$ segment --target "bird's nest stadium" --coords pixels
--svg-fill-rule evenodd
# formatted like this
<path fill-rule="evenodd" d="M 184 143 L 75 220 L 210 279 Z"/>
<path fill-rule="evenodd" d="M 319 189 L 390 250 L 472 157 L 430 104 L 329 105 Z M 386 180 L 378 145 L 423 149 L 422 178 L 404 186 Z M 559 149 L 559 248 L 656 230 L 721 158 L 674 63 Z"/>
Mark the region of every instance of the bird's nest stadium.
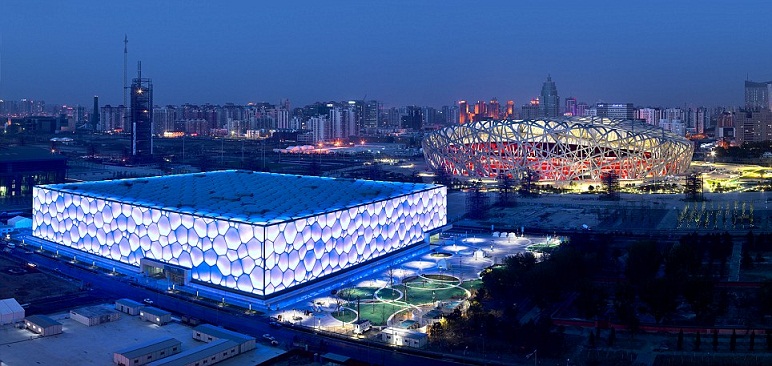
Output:
<path fill-rule="evenodd" d="M 556 181 L 599 180 L 603 175 L 614 172 L 620 179 L 639 179 L 679 174 L 689 167 L 694 147 L 689 140 L 640 121 L 625 119 L 591 118 L 559 118 L 554 119 L 520 120 L 487 120 L 467 123 L 438 130 L 427 136 L 423 142 L 424 155 L 430 167 L 436 171 L 443 169 L 456 176 L 487 178 L 503 175 L 516 177 L 528 170 L 535 172 L 541 181 Z"/>

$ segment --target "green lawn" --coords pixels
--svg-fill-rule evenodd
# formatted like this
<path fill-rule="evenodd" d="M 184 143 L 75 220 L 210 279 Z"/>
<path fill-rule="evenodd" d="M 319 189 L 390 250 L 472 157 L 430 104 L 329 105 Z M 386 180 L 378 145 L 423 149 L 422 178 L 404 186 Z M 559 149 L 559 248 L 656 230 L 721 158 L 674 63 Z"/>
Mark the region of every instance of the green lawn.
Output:
<path fill-rule="evenodd" d="M 348 322 L 352 321 L 356 319 L 356 313 L 353 311 L 347 309 L 343 309 L 341 312 L 337 312 L 337 311 L 332 313 L 333 317 L 344 322 Z"/>
<path fill-rule="evenodd" d="M 358 295 L 361 300 L 368 300 L 374 298 L 374 293 L 379 289 L 372 287 L 355 287 L 353 288 L 345 289 L 338 292 L 338 296 L 343 299 L 349 301 L 355 301 Z"/>
<path fill-rule="evenodd" d="M 399 299 L 401 295 L 400 292 L 396 291 L 391 291 L 393 290 L 389 288 L 380 289 L 377 293 L 380 299 L 385 300 L 394 300 Z"/>
<path fill-rule="evenodd" d="M 406 307 L 404 306 L 379 302 L 377 303 L 367 303 L 369 304 L 362 303 L 360 307 L 360 318 L 370 320 L 373 325 L 385 325 L 386 320 L 394 313 Z M 349 303 L 349 307 L 356 308 L 356 303 Z"/>
<path fill-rule="evenodd" d="M 407 290 L 408 294 L 407 298 L 407 302 L 414 305 L 430 303 L 434 300 L 437 301 L 445 301 L 454 298 L 463 298 L 466 296 L 466 292 L 462 289 L 457 287 L 446 289 L 433 290 L 430 288 L 414 288 L 412 287 Z M 395 287 L 404 293 L 406 288 L 402 285 L 396 286 Z"/>

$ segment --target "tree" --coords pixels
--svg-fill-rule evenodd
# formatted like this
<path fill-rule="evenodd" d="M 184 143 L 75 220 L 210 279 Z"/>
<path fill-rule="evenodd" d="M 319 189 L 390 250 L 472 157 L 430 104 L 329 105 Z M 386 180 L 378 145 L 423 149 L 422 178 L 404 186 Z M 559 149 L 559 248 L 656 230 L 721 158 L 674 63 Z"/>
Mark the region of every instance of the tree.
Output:
<path fill-rule="evenodd" d="M 688 279 L 683 287 L 683 297 L 690 306 L 696 317 L 700 321 L 708 321 L 712 313 L 714 313 L 714 298 L 715 279 L 710 276 L 701 276 Z"/>
<path fill-rule="evenodd" d="M 676 310 L 677 306 L 677 300 L 678 294 L 673 283 L 663 278 L 659 278 L 651 281 L 645 286 L 641 293 L 641 298 L 648 306 L 657 323 L 660 323 L 664 318 L 666 316 Z"/>
<path fill-rule="evenodd" d="M 615 328 L 612 327 L 610 330 L 608 338 L 608 346 L 611 347 L 614 345 L 616 334 Z"/>
<path fill-rule="evenodd" d="M 767 315 L 772 314 L 772 280 L 768 280 L 763 282 L 759 290 L 758 295 L 758 304 L 759 308 L 763 314 Z"/>
<path fill-rule="evenodd" d="M 596 340 L 595 333 L 591 331 L 589 335 L 589 345 L 592 349 L 593 348 L 596 346 Z"/>
<path fill-rule="evenodd" d="M 749 351 L 753 351 L 755 346 L 755 331 L 751 331 L 749 338 Z"/>
<path fill-rule="evenodd" d="M 683 329 L 680 329 L 677 338 L 677 350 L 680 351 L 683 349 L 683 338 L 684 336 Z"/>
<path fill-rule="evenodd" d="M 767 351 L 772 351 L 772 330 L 766 329 L 768 330 L 765 330 L 766 345 Z"/>
<path fill-rule="evenodd" d="M 694 350 L 699 351 L 701 343 L 701 334 L 699 330 L 696 333 L 695 339 Z"/>
<path fill-rule="evenodd" d="M 661 255 L 657 249 L 656 243 L 651 241 L 641 241 L 632 245 L 628 251 L 628 256 L 626 264 L 625 274 L 630 283 L 636 286 L 640 286 L 654 278 L 660 266 L 661 260 Z"/>
<path fill-rule="evenodd" d="M 734 328 L 731 336 L 730 339 L 730 351 L 735 351 L 737 339 L 736 329 L 735 331 Z"/>
<path fill-rule="evenodd" d="M 713 338 L 712 342 L 713 350 L 716 351 L 717 351 L 719 342 L 718 337 L 718 331 L 719 330 L 715 329 L 713 331 Z"/>

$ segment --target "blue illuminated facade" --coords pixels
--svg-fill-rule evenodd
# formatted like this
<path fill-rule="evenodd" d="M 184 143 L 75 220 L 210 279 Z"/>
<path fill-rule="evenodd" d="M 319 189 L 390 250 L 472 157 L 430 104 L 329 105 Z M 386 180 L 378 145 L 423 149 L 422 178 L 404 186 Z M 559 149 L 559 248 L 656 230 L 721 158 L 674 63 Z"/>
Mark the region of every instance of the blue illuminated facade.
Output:
<path fill-rule="evenodd" d="M 33 236 L 139 268 L 141 259 L 145 258 L 190 269 L 191 278 L 198 282 L 240 291 L 263 298 L 385 256 L 423 241 L 427 233 L 446 224 L 447 191 L 443 186 L 326 178 L 237 171 L 223 171 L 172 176 L 58 185 L 39 186 L 34 189 Z"/>

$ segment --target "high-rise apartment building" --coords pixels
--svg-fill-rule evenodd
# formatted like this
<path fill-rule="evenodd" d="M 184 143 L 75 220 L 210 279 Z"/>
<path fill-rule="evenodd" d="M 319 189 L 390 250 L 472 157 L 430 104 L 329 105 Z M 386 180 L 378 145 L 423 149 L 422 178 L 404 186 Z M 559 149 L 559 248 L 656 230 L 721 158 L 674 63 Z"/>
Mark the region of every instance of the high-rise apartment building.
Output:
<path fill-rule="evenodd" d="M 523 105 L 521 108 L 520 118 L 527 120 L 539 118 L 541 110 L 540 105 L 540 100 L 537 98 L 532 100 L 527 104 Z"/>
<path fill-rule="evenodd" d="M 112 107 L 114 106 L 106 105 L 101 108 L 101 114 L 100 123 L 98 126 L 98 130 L 105 132 L 119 132 L 130 131 L 129 127 L 125 125 L 127 110 L 123 105 Z"/>
<path fill-rule="evenodd" d="M 96 131 L 98 127 L 100 120 L 100 112 L 99 107 L 98 96 L 94 96 L 93 103 L 92 115 L 91 115 L 89 123 L 90 127 L 89 129 L 92 131 Z"/>
<path fill-rule="evenodd" d="M 163 107 L 155 107 L 153 110 L 153 130 L 155 134 L 162 135 L 165 133 L 177 131 L 183 131 L 175 126 L 175 122 L 177 122 L 177 111 L 175 107 L 171 105 L 168 105 Z"/>
<path fill-rule="evenodd" d="M 567 116 L 577 116 L 577 102 L 576 98 L 572 97 L 570 97 L 565 99 L 565 107 L 564 114 Z"/>
<path fill-rule="evenodd" d="M 766 82 L 755 82 L 745 80 L 745 108 L 752 111 L 756 111 L 762 109 L 770 109 L 769 87 L 772 81 Z"/>
<path fill-rule="evenodd" d="M 380 118 L 381 114 L 382 104 L 375 100 L 370 100 L 364 102 L 363 120 L 363 124 L 366 129 L 370 130 L 374 130 L 378 128 L 380 124 Z"/>
<path fill-rule="evenodd" d="M 658 125 L 659 121 L 662 117 L 661 109 L 656 108 L 642 108 L 638 110 L 638 114 L 637 118 L 644 121 L 650 125 Z"/>
<path fill-rule="evenodd" d="M 401 117 L 402 121 L 402 128 L 415 130 L 417 131 L 422 129 L 423 118 L 422 113 L 422 108 L 415 106 L 407 106 L 405 112 Z"/>
<path fill-rule="evenodd" d="M 493 98 L 490 102 L 488 106 L 487 115 L 488 118 L 495 119 L 500 119 L 501 107 L 497 99 Z"/>
<path fill-rule="evenodd" d="M 506 109 L 505 113 L 504 118 L 508 119 L 512 119 L 516 118 L 515 102 L 512 100 L 508 100 L 506 105 Z"/>
<path fill-rule="evenodd" d="M 466 123 L 470 121 L 469 114 L 469 107 L 467 101 L 463 100 L 462 100 L 458 102 L 459 112 L 459 117 L 458 121 L 460 125 Z"/>
<path fill-rule="evenodd" d="M 578 103 L 576 108 L 577 116 L 584 117 L 588 116 L 589 105 L 587 103 L 581 102 L 582 103 Z"/>
<path fill-rule="evenodd" d="M 539 117 L 555 117 L 559 116 L 559 106 L 560 100 L 555 82 L 551 78 L 548 74 L 547 80 L 543 84 L 539 104 Z"/>
<path fill-rule="evenodd" d="M 734 115 L 734 123 L 736 135 L 735 140 L 736 144 L 741 145 L 746 142 L 759 142 L 772 140 L 772 111 L 768 108 L 760 108 L 753 111 L 739 112 Z"/>

